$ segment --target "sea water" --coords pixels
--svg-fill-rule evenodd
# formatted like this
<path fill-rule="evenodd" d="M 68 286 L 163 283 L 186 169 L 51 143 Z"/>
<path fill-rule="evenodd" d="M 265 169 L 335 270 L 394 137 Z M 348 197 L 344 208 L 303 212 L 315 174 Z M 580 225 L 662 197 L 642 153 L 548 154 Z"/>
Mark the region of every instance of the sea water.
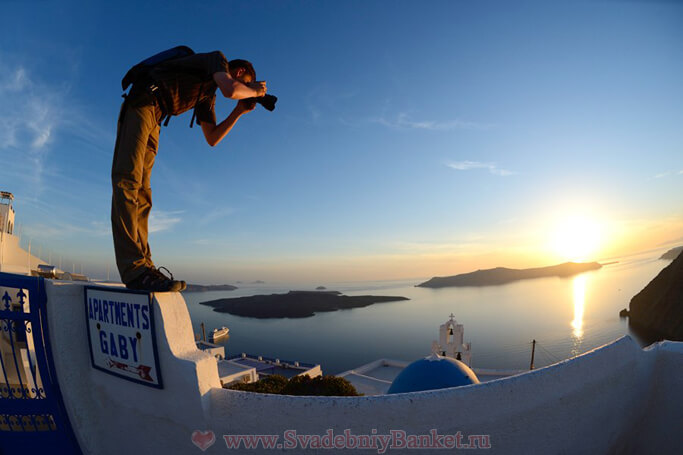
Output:
<path fill-rule="evenodd" d="M 478 287 L 455 287 L 435 289 L 414 287 L 423 280 L 348 283 L 318 283 L 309 287 L 265 284 L 242 285 L 234 291 L 218 291 L 183 294 L 189 309 L 195 333 L 201 334 L 200 323 L 205 323 L 207 337 L 212 329 L 223 326 L 230 327 L 230 336 L 224 343 L 227 355 L 246 353 L 302 362 L 321 364 L 324 374 L 336 374 L 380 358 L 413 361 L 430 354 L 432 341 L 438 339 L 438 329 L 452 313 L 465 330 L 465 341 L 472 344 L 472 366 L 476 368 L 529 369 L 533 339 L 537 341 L 534 366 L 538 368 L 580 354 L 629 334 L 642 344 L 646 343 L 630 331 L 627 320 L 619 317 L 619 310 L 628 307 L 630 299 L 652 280 L 671 261 L 659 260 L 658 252 L 623 259 L 597 270 L 566 278 L 554 277 L 519 281 L 505 285 Z M 320 284 L 348 295 L 373 295 L 404 296 L 411 300 L 374 304 L 368 307 L 320 313 L 312 317 L 297 319 L 254 319 L 216 312 L 199 302 L 217 299 L 262 294 L 285 293 L 291 290 L 312 290 Z"/>

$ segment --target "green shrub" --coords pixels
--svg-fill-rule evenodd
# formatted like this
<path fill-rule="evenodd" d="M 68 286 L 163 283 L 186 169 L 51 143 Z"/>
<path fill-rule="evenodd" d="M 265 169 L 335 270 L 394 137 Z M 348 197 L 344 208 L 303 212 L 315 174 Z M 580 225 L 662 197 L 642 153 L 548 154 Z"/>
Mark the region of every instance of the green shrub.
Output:
<path fill-rule="evenodd" d="M 343 378 L 334 376 L 325 376 L 312 378 L 307 375 L 297 376 L 293 377 L 288 380 L 284 376 L 278 375 L 271 375 L 263 378 L 256 382 L 247 384 L 237 384 L 229 387 L 230 389 L 262 393 L 267 393 L 287 395 L 312 396 L 360 396 L 353 385 L 347 380 Z"/>
<path fill-rule="evenodd" d="M 282 389 L 284 388 L 288 381 L 283 375 L 270 375 L 252 383 L 240 383 L 229 387 L 229 389 L 262 393 L 281 394 Z"/>
<path fill-rule="evenodd" d="M 334 376 L 325 376 L 312 378 L 307 375 L 292 377 L 282 390 L 282 394 L 291 395 L 335 396 L 359 396 L 354 386 L 347 380 L 343 378 Z"/>

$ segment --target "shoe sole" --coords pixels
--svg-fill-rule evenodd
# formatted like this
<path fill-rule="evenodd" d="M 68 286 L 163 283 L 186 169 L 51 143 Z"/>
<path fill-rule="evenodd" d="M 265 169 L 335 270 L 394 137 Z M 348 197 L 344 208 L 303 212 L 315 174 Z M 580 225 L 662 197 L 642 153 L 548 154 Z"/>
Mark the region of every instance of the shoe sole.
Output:
<path fill-rule="evenodd" d="M 183 282 L 175 282 L 175 284 L 170 285 L 167 289 L 163 289 L 150 287 L 145 287 L 141 286 L 139 287 L 126 285 L 126 288 L 130 290 L 150 292 L 179 292 L 187 288 L 181 284 Z"/>

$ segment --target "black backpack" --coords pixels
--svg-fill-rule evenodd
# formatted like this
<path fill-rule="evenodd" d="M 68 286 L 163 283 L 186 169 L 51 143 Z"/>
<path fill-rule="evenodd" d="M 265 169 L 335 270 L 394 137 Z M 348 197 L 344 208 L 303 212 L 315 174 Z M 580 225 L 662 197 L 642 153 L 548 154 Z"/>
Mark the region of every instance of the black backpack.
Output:
<path fill-rule="evenodd" d="M 192 49 L 186 46 L 177 46 L 154 55 L 142 61 L 131 68 L 122 79 L 122 89 L 125 91 L 132 84 L 148 76 L 151 69 L 160 63 L 196 54 Z"/>

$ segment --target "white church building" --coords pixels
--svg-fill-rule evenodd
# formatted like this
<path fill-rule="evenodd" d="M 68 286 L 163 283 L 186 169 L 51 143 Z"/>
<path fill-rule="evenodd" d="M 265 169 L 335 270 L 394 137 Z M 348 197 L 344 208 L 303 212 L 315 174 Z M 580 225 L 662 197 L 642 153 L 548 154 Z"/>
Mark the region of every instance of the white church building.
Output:
<path fill-rule="evenodd" d="M 471 343 L 464 343 L 464 326 L 455 320 L 455 316 L 451 313 L 448 320 L 439 326 L 439 341 L 432 341 L 432 352 L 443 357 L 447 357 L 462 361 L 468 366 L 471 366 Z"/>

